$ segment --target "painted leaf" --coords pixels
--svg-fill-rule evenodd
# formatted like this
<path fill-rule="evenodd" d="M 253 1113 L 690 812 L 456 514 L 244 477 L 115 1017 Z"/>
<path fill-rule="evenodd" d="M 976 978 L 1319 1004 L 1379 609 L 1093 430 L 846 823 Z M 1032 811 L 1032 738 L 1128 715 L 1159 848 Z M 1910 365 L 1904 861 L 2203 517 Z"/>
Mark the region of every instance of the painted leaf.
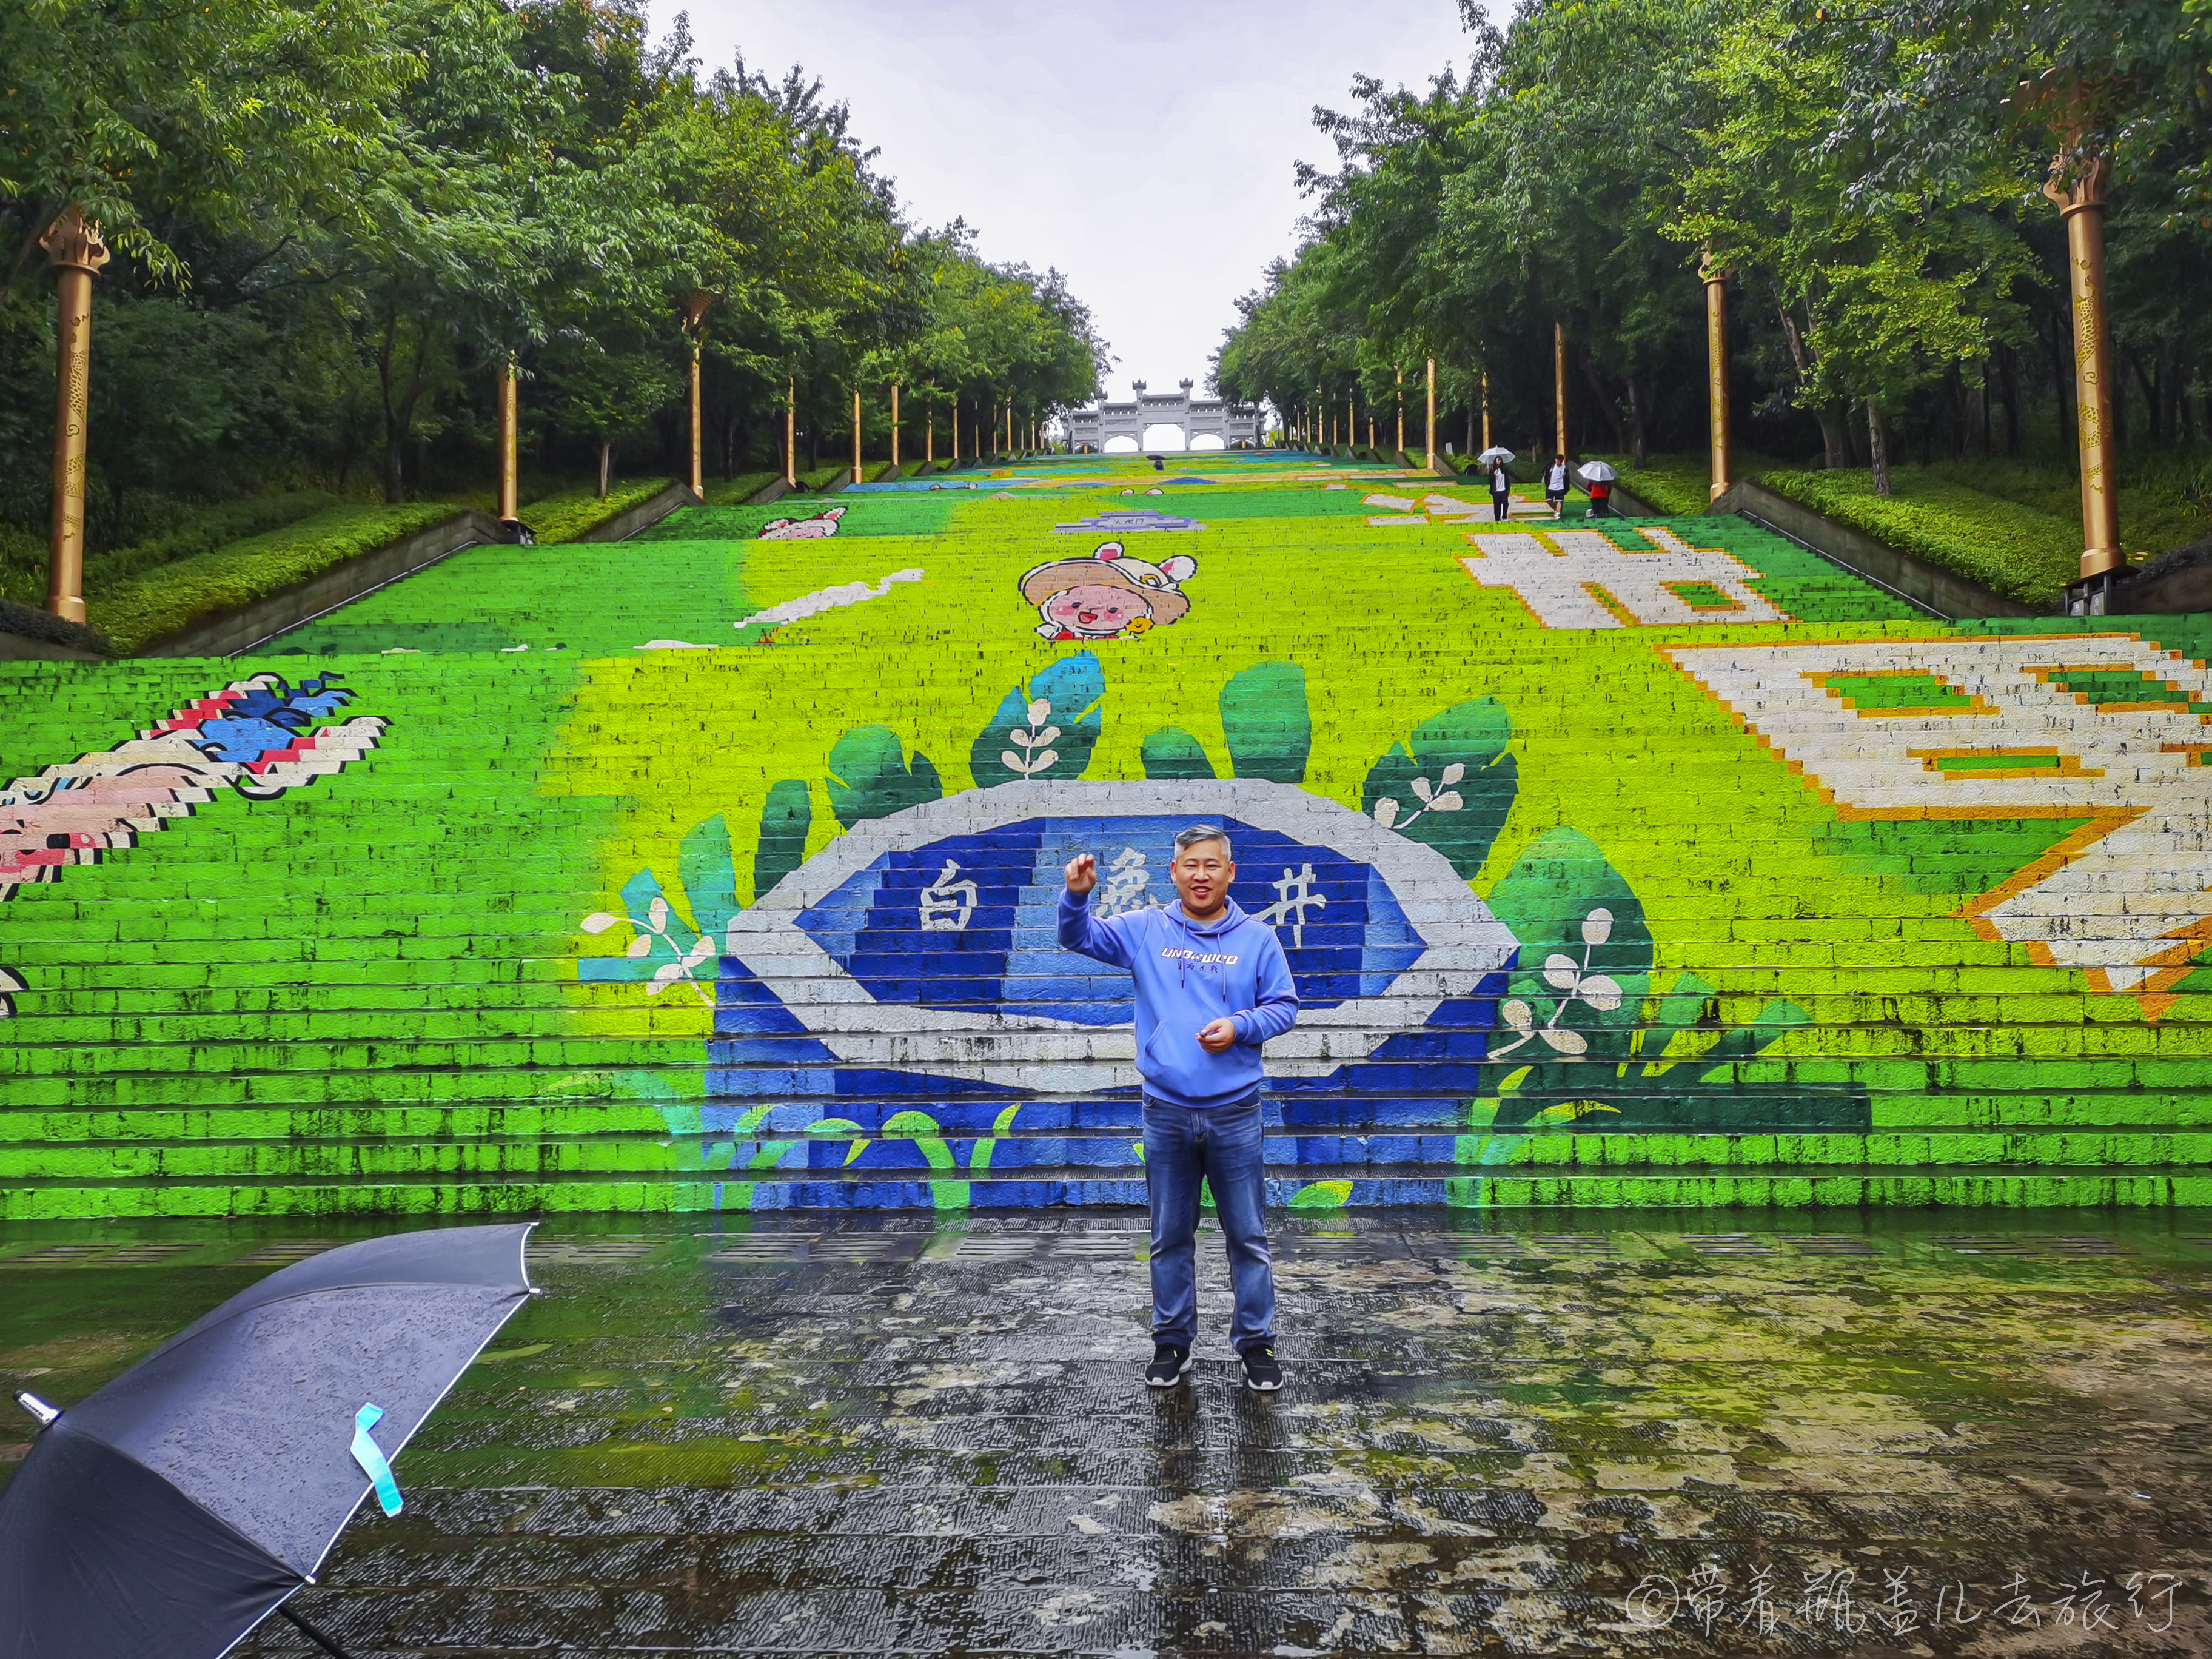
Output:
<path fill-rule="evenodd" d="M 1556 984 L 1564 966 L 1569 983 L 1600 977 L 1613 988 L 1607 1007 L 1575 997 L 1547 1033 L 1547 1042 L 1558 1053 L 1587 1053 L 1594 1060 L 1626 1062 L 1649 987 L 1654 951 L 1641 903 L 1594 841 L 1565 826 L 1552 829 L 1531 843 L 1486 897 L 1490 908 L 1511 930 L 1522 947 L 1506 994 L 1543 1011 L 1545 1020 L 1566 991 Z M 1506 1105 L 1505 1126 L 1527 1121 L 1527 1115 L 1563 1100 L 1584 1098 L 1594 1091 L 1587 1066 L 1547 1061 L 1536 1066 Z M 1584 920 L 1602 908 L 1612 920 L 1604 941 L 1585 940 Z M 1564 1048 L 1552 1037 L 1576 1038 L 1581 1048 Z"/>
<path fill-rule="evenodd" d="M 1550 986 L 1562 992 L 1572 991 L 1579 972 L 1579 964 L 1572 958 L 1563 954 L 1555 953 L 1547 957 L 1543 969 L 1543 977 Z"/>
<path fill-rule="evenodd" d="M 1220 694 L 1220 714 L 1236 777 L 1255 777 L 1287 784 L 1303 783 L 1313 738 L 1304 669 L 1293 663 L 1265 662 L 1243 670 L 1228 682 Z"/>
<path fill-rule="evenodd" d="M 917 750 L 908 762 L 898 736 L 888 727 L 876 726 L 849 729 L 836 742 L 829 756 L 829 788 L 833 811 L 846 829 L 941 798 L 943 787 L 933 765 Z"/>
<path fill-rule="evenodd" d="M 1097 656 L 1086 651 L 1050 664 L 1024 685 L 1009 690 L 970 749 L 970 773 L 977 787 L 991 787 L 1026 778 L 1071 781 L 1083 775 L 1103 728 L 1103 675 Z M 1020 761 L 1017 750 L 1029 750 L 1030 760 Z"/>
<path fill-rule="evenodd" d="M 1385 829 L 1392 827 L 1395 822 L 1400 811 L 1400 804 L 1395 799 L 1385 797 L 1376 802 L 1372 811 L 1373 818 L 1377 824 Z"/>
<path fill-rule="evenodd" d="M 1601 1012 L 1611 1012 L 1619 1007 L 1623 1000 L 1623 993 L 1619 984 L 1607 975 L 1592 975 L 1580 981 L 1577 990 L 1582 1000 Z"/>
<path fill-rule="evenodd" d="M 643 957 L 650 953 L 654 941 L 654 935 L 646 932 L 639 932 L 632 939 L 624 952 L 626 957 L 633 958 Z"/>
<path fill-rule="evenodd" d="M 692 827 L 679 847 L 678 872 L 692 916 L 705 939 L 720 939 L 740 908 L 735 891 L 736 878 L 728 827 L 723 817 L 719 813 Z"/>
<path fill-rule="evenodd" d="M 798 780 L 782 780 L 771 787 L 763 809 L 753 867 L 753 892 L 756 903 L 803 861 L 812 821 L 812 800 L 807 784 Z"/>
<path fill-rule="evenodd" d="M 1149 780 L 1176 781 L 1215 778 L 1215 769 L 1198 740 L 1177 727 L 1167 726 L 1146 735 L 1140 744 L 1140 756 L 1145 775 Z"/>
<path fill-rule="evenodd" d="M 584 918 L 580 925 L 581 931 L 587 934 L 596 935 L 617 925 L 620 919 L 607 912 L 596 912 Z"/>
<path fill-rule="evenodd" d="M 1380 800 L 1417 795 L 1429 805 L 1398 825 L 1396 818 L 1376 820 L 1443 853 L 1464 880 L 1475 878 L 1518 793 L 1515 758 L 1506 752 L 1512 733 L 1510 716 L 1497 700 L 1486 698 L 1461 702 L 1429 717 L 1374 763 L 1363 787 L 1362 810 L 1372 817 Z M 1445 787 L 1437 791 L 1426 781 L 1439 778 Z"/>
<path fill-rule="evenodd" d="M 1584 943 L 1593 945 L 1601 945 L 1609 939 L 1613 918 L 1609 911 L 1601 907 L 1592 910 L 1583 921 L 1581 931 Z"/>

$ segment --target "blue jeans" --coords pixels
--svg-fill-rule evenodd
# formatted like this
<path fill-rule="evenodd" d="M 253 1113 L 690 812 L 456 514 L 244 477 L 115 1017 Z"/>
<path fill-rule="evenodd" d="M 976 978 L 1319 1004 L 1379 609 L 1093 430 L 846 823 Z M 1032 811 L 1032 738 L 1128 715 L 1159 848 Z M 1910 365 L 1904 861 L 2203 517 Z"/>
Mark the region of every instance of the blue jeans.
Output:
<path fill-rule="evenodd" d="M 1201 1181 L 1211 1189 L 1225 1241 L 1236 1301 L 1230 1341 L 1236 1349 L 1273 1339 L 1274 1296 L 1264 1218 L 1266 1192 L 1260 1103 L 1257 1094 L 1243 1103 L 1207 1109 L 1185 1108 L 1146 1098 L 1143 1104 L 1143 1143 L 1151 1221 L 1151 1277 L 1154 1302 L 1153 1324 L 1155 1342 L 1192 1346 L 1196 1334 L 1195 1255 Z"/>

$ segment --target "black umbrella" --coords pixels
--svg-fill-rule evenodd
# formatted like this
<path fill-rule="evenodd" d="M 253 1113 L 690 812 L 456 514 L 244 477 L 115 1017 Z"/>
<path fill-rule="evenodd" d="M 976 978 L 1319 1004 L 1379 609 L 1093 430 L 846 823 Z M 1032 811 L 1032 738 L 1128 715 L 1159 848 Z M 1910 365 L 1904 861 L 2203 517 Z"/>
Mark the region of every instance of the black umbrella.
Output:
<path fill-rule="evenodd" d="M 64 1413 L 19 1395 L 46 1425 L 0 1501 L 0 1659 L 216 1659 L 313 1577 L 367 1493 L 376 1490 L 388 1515 L 402 1504 L 388 1463 L 531 1291 L 523 1256 L 531 1224 L 411 1232 L 352 1243 L 282 1269 L 208 1314 L 125 1374 Z"/>

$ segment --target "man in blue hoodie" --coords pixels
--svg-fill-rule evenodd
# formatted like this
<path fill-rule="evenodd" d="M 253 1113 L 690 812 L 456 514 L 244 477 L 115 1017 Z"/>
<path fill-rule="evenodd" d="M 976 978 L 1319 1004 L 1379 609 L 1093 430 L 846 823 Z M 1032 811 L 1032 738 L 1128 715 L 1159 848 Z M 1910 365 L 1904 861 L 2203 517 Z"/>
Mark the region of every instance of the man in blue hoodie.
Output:
<path fill-rule="evenodd" d="M 1057 925 L 1060 945 L 1131 972 L 1135 981 L 1137 1068 L 1143 1080 L 1143 1141 L 1152 1227 L 1151 1256 L 1155 1355 L 1145 1375 L 1152 1387 L 1171 1387 L 1189 1371 L 1196 1328 L 1194 1260 L 1201 1181 L 1211 1188 L 1226 1243 L 1236 1300 L 1231 1341 L 1243 1358 L 1248 1386 L 1264 1392 L 1279 1389 L 1283 1376 L 1274 1352 L 1274 1294 L 1264 1218 L 1265 1184 L 1261 1108 L 1261 1044 L 1293 1025 L 1299 1004 L 1284 951 L 1273 929 L 1248 915 L 1228 895 L 1236 873 L 1228 836 L 1211 825 L 1179 833 L 1170 870 L 1181 903 L 1128 911 L 1099 922 L 1087 913 L 1097 872 L 1094 855 L 1084 853 L 1067 864 Z"/>

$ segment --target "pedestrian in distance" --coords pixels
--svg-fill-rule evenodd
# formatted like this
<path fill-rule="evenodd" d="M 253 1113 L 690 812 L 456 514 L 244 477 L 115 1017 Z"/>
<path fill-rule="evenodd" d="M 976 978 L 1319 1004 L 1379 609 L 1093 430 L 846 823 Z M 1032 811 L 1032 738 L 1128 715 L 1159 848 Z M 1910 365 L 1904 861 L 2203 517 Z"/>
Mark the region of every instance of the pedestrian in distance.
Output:
<path fill-rule="evenodd" d="M 1569 471 L 1565 455 L 1555 453 L 1553 461 L 1547 471 L 1545 483 L 1547 501 L 1555 521 L 1563 516 L 1564 502 L 1568 491 Z"/>
<path fill-rule="evenodd" d="M 1491 465 L 1489 473 L 1490 488 L 1493 504 L 1493 521 L 1504 521 L 1510 519 L 1511 476 L 1504 459 L 1494 459 Z"/>
<path fill-rule="evenodd" d="M 1150 1218 L 1154 1354 L 1145 1377 L 1152 1388 L 1171 1388 L 1189 1372 L 1196 1333 L 1195 1260 L 1201 1182 L 1212 1191 L 1226 1247 L 1235 1298 L 1230 1342 L 1242 1358 L 1247 1386 L 1261 1392 L 1279 1389 L 1271 1259 L 1266 1232 L 1261 1044 L 1292 1027 L 1299 1005 L 1285 956 L 1273 928 L 1251 917 L 1228 895 L 1236 873 L 1231 842 L 1220 828 L 1200 824 L 1176 836 L 1170 870 L 1179 904 L 1125 911 L 1100 921 L 1088 913 L 1097 861 L 1085 852 L 1066 864 L 1057 932 L 1061 946 L 1130 972 L 1134 981 L 1144 1157 Z"/>

